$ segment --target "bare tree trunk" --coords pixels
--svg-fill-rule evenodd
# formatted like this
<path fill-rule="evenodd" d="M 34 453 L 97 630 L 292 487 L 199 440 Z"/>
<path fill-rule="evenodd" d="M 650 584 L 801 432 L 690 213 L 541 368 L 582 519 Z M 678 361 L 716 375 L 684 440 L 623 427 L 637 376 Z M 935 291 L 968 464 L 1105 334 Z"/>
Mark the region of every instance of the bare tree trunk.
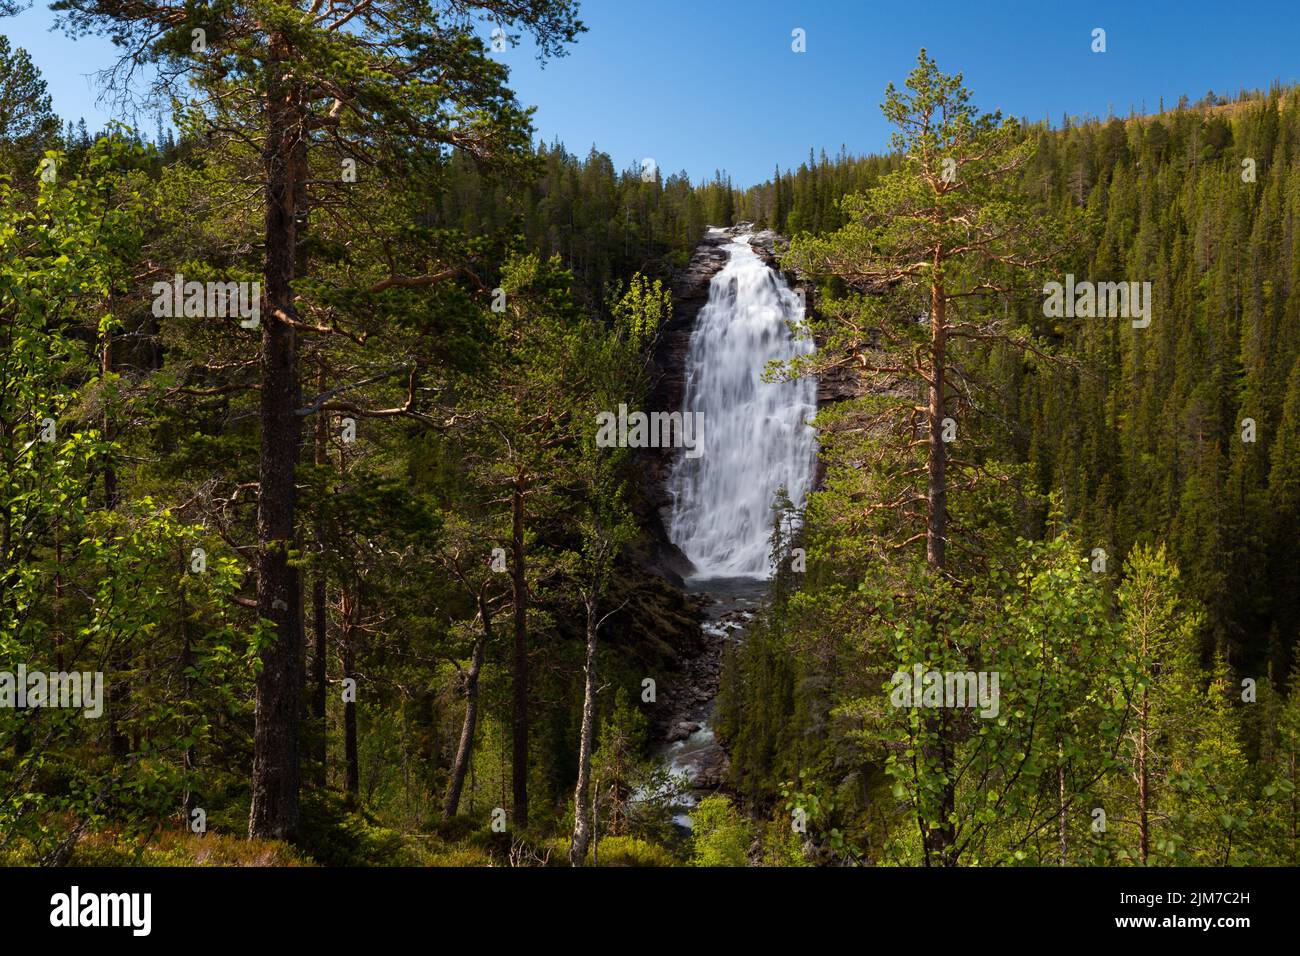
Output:
<path fill-rule="evenodd" d="M 599 849 L 600 833 L 598 812 L 599 806 L 598 784 L 592 787 L 591 810 L 591 843 L 593 866 L 599 866 Z"/>
<path fill-rule="evenodd" d="M 109 748 L 110 755 L 115 758 L 124 758 L 130 751 L 130 740 L 122 729 L 121 722 L 126 710 L 129 696 L 129 682 L 119 678 L 111 682 L 107 695 L 108 728 Z M 113 670 L 122 673 L 130 666 L 120 651 L 111 656 Z"/>
<path fill-rule="evenodd" d="M 327 784 L 328 758 L 328 727 L 326 717 L 328 682 L 327 670 L 328 632 L 326 583 L 324 571 L 320 569 L 315 576 L 313 587 L 313 617 L 314 639 L 313 662 L 312 716 L 316 732 L 314 760 L 315 768 L 315 782 L 322 787 Z"/>
<path fill-rule="evenodd" d="M 62 570 L 63 559 L 62 538 L 62 520 L 60 514 L 55 514 L 53 521 L 54 550 L 55 562 L 55 598 L 52 610 L 53 637 L 56 667 L 57 671 L 64 671 L 62 612 L 64 593 L 64 584 Z"/>
<path fill-rule="evenodd" d="M 512 764 L 513 815 L 515 826 L 522 830 L 528 826 L 528 781 L 529 753 L 528 742 L 529 720 L 527 605 L 527 585 L 524 549 L 524 495 L 526 478 L 521 474 L 516 476 L 512 491 L 512 581 L 514 612 L 514 644 L 512 686 L 513 745 Z"/>
<path fill-rule="evenodd" d="M 0 507 L 0 599 L 6 608 L 13 604 L 16 591 L 11 588 L 16 570 L 10 564 L 13 517 L 7 494 L 4 503 Z M 3 474 L 11 476 L 14 472 L 14 466 L 12 428 L 7 420 L 0 419 L 0 432 L 3 436 L 5 457 Z"/>
<path fill-rule="evenodd" d="M 585 678 L 577 780 L 574 799 L 575 823 L 569 855 L 571 866 L 583 866 L 591 839 L 592 817 L 589 805 L 591 769 L 595 717 L 597 626 L 595 597 L 591 596 L 586 602 L 586 657 L 584 671 Z"/>
<path fill-rule="evenodd" d="M 306 134 L 293 78 L 282 75 L 289 44 L 280 35 L 271 38 L 267 68 L 267 132 L 263 155 L 265 183 L 265 308 L 262 321 L 260 416 L 261 432 L 257 526 L 258 614 L 274 626 L 274 638 L 264 649 L 256 683 L 254 747 L 249 837 L 293 840 L 298 832 L 300 771 L 299 727 L 303 669 L 299 573 L 290 560 L 295 537 L 296 473 L 300 436 L 300 418 L 294 413 L 299 396 L 295 334 L 287 319 L 294 314 L 292 295 L 297 229 L 296 216 L 306 174 L 302 137 Z"/>
<path fill-rule="evenodd" d="M 473 647 L 470 667 L 463 677 L 463 685 L 466 707 L 459 743 L 444 804 L 443 815 L 444 820 L 450 820 L 456 815 L 471 757 L 478 710 L 478 685 L 486 644 L 491 638 L 491 613 L 484 595 L 480 593 L 478 601 L 483 630 Z"/>

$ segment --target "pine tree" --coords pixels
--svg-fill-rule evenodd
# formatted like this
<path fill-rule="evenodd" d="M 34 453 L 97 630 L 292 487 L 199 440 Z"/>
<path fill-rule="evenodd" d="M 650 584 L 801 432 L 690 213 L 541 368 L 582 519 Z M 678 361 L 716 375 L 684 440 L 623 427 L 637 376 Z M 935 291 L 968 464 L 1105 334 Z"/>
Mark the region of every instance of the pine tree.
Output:
<path fill-rule="evenodd" d="M 867 192 L 846 198 L 843 207 L 849 223 L 831 237 L 796 240 L 786 263 L 820 277 L 835 277 L 858 295 L 830 306 L 830 336 L 822 358 L 793 368 L 794 373 L 835 364 L 864 369 L 863 378 L 900 378 L 924 392 L 923 400 L 897 387 L 885 410 L 869 420 L 869 428 L 898 436 L 893 465 L 925 476 L 923 491 L 905 486 L 867 510 L 894 509 L 914 519 L 921 529 L 903 542 L 925 541 L 925 563 L 936 582 L 953 574 L 949 558 L 951 464 L 959 470 L 972 465 L 973 457 L 952 460 L 948 446 L 959 420 L 969 436 L 974 426 L 962 416 L 973 408 L 956 347 L 967 342 L 1021 343 L 1007 332 L 1000 317 L 982 310 L 985 298 L 1015 293 L 1020 274 L 1041 261 L 1025 218 L 1016 213 L 1014 177 L 1029 157 L 1029 147 L 1013 120 L 1003 123 L 999 114 L 978 115 L 959 76 L 942 75 L 923 49 L 902 93 L 890 84 L 882 111 L 898 129 L 891 142 L 903 156 L 903 166 Z M 932 760 L 943 791 L 934 819 L 922 824 L 927 862 L 954 863 L 952 732 L 943 714 L 931 719 Z M 928 449 L 923 466 L 912 469 L 912 447 Z M 932 640 L 946 642 L 936 619 L 929 628 Z M 872 348 L 883 337 L 884 351 Z"/>
<path fill-rule="evenodd" d="M 382 2 L 355 9 L 339 5 L 311 18 L 295 2 L 292 17 L 275 3 L 247 0 L 226 6 L 215 23 L 206 4 L 171 5 L 110 0 L 60 0 L 53 8 L 65 14 L 69 31 L 103 31 L 127 51 L 122 63 L 163 65 L 162 76 L 185 76 L 204 97 L 205 111 L 192 110 L 190 119 L 245 150 L 249 144 L 257 151 L 262 185 L 263 309 L 260 336 L 260 453 L 258 483 L 257 614 L 272 625 L 257 683 L 250 836 L 293 839 L 299 827 L 299 729 L 303 632 L 297 550 L 296 475 L 300 437 L 299 337 L 313 330 L 294 288 L 308 278 L 302 243 L 316 198 L 308 182 L 346 159 L 381 176 L 419 176 L 450 145 L 487 157 L 517 163 L 528 149 L 527 118 L 504 86 L 505 69 L 490 58 L 465 18 L 445 18 L 442 10 Z M 568 0 L 554 0 L 524 8 L 487 0 L 468 6 L 473 14 L 530 31 L 543 55 L 560 53 L 581 27 Z M 390 275 L 369 286 L 370 295 L 446 282 L 460 272 L 440 262 L 424 273 Z M 389 51 L 397 51 L 403 68 L 393 71 Z M 491 115 L 490 123 L 464 122 L 465 118 Z"/>

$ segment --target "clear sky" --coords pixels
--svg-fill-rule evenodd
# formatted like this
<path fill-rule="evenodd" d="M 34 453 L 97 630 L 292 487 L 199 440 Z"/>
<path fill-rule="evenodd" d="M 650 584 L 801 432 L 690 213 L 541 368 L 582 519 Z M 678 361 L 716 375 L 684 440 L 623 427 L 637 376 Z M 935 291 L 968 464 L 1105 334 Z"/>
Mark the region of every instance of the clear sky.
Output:
<path fill-rule="evenodd" d="M 1087 0 L 987 0 L 582 0 L 581 17 L 589 28 L 566 57 L 539 67 L 527 46 L 497 54 L 512 67 L 512 84 L 523 103 L 537 106 L 536 131 L 546 142 L 558 138 L 579 155 L 595 144 L 624 169 L 652 157 L 664 173 L 685 170 L 696 180 L 726 169 L 737 185 L 749 185 L 807 157 L 809 147 L 864 153 L 886 150 L 889 132 L 878 110 L 886 82 L 901 83 L 924 45 L 945 72 L 963 71 L 978 106 L 1032 119 L 1156 110 L 1162 97 L 1170 107 L 1185 93 L 1194 101 L 1211 89 L 1221 94 L 1300 81 L 1300 0 L 1254 0 L 1234 3 L 1203 0 Z M 112 62 L 113 50 L 103 39 L 72 40 L 48 30 L 54 20 L 45 3 L 37 0 L 32 10 L 0 21 L 0 31 L 28 50 L 45 76 L 58 113 L 98 128 L 112 111 L 98 106 L 90 74 Z M 1106 53 L 1092 53 L 1094 27 L 1106 30 Z M 792 30 L 805 30 L 806 53 L 792 52 Z"/>

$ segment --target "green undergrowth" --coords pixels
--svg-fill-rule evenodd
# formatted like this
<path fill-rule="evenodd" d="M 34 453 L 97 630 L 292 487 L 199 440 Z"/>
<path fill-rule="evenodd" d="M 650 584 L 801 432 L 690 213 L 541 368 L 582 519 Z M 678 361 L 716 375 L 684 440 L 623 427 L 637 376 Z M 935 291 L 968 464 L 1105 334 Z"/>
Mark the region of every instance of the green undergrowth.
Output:
<path fill-rule="evenodd" d="M 344 797 L 333 792 L 316 791 L 304 794 L 300 833 L 297 843 L 247 838 L 244 828 L 246 808 L 235 804 L 213 812 L 208 818 L 208 832 L 197 834 L 174 827 L 141 834 L 110 827 L 85 833 L 77 843 L 67 864 L 74 867 L 188 867 L 192 866 L 333 867 L 404 866 L 417 867 L 568 866 L 568 835 L 529 834 L 521 838 L 496 832 L 464 815 L 448 822 L 437 821 L 416 832 L 402 832 L 384 825 L 372 812 L 350 806 Z M 588 851 L 587 865 L 619 867 L 658 867 L 682 865 L 683 860 L 662 845 L 628 835 L 602 838 L 597 852 Z M 0 866 L 32 866 L 39 862 L 31 845 L 16 841 L 0 852 Z"/>

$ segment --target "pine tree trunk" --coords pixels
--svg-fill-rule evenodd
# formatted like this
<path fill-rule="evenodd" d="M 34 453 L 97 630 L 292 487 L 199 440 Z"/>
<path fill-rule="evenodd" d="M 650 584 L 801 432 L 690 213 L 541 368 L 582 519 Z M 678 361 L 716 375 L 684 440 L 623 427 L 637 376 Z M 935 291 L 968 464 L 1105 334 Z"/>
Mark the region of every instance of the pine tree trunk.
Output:
<path fill-rule="evenodd" d="M 313 620 L 314 638 L 313 661 L 312 716 L 315 727 L 315 752 L 313 756 L 315 779 L 318 785 L 323 787 L 327 784 L 328 764 L 328 730 L 326 718 L 328 681 L 327 668 L 328 635 L 326 577 L 323 565 L 315 573 L 313 583 Z M 327 448 L 328 415 L 318 411 L 314 430 L 315 464 L 322 467 L 328 463 Z M 315 530 L 317 557 L 324 557 L 324 521 L 318 517 Z M 317 383 L 319 392 L 324 392 L 326 380 L 324 363 L 319 367 Z"/>
<path fill-rule="evenodd" d="M 64 594 L 62 534 L 62 517 L 56 513 L 53 520 L 54 554 L 55 561 L 54 602 L 52 610 L 52 634 L 56 667 L 59 672 L 64 670 L 62 613 Z"/>
<path fill-rule="evenodd" d="M 118 759 L 125 759 L 130 753 L 130 740 L 122 728 L 122 722 L 129 708 L 130 684 L 128 680 L 120 677 L 109 683 L 107 695 L 107 724 L 109 751 L 111 756 Z M 110 669 L 118 675 L 129 673 L 131 665 L 130 649 L 128 644 L 124 643 L 112 653 L 110 659 Z"/>
<path fill-rule="evenodd" d="M 937 251 L 933 265 L 936 281 L 932 283 L 930 312 L 931 330 L 930 379 L 928 393 L 927 422 L 929 429 L 926 546 L 927 566 L 938 575 L 946 569 L 946 443 L 942 440 L 945 414 L 946 330 L 946 301 L 943 287 L 937 279 L 942 262 Z M 940 811 L 941 823 L 928 827 L 926 843 L 928 865 L 931 854 L 943 866 L 955 865 L 955 833 L 951 818 L 956 806 L 951 722 L 945 709 L 928 719 L 927 724 L 938 740 L 931 755 L 944 777 Z"/>
<path fill-rule="evenodd" d="M 129 707 L 129 683 L 121 679 L 111 682 L 107 702 L 109 751 L 114 758 L 126 758 L 130 749 L 129 741 L 119 723 Z M 110 459 L 106 463 L 103 474 L 105 511 L 115 511 L 119 503 L 119 492 L 116 471 Z M 125 644 L 114 655 L 111 666 L 116 673 L 123 674 L 130 672 L 131 662 L 129 646 Z M 100 355 L 101 376 L 106 380 L 112 369 L 110 334 L 105 332 Z M 104 441 L 112 441 L 113 435 L 109 413 L 106 409 L 102 419 Z M 56 549 L 58 548 L 56 523 Z"/>
<path fill-rule="evenodd" d="M 356 693 L 352 693 L 344 701 L 345 789 L 351 803 L 355 803 L 359 796 L 359 761 Z M 346 589 L 342 596 L 343 642 L 343 680 L 353 682 L 350 686 L 356 690 L 356 640 L 359 611 L 356 595 Z"/>
<path fill-rule="evenodd" d="M 299 724 L 303 666 L 299 575 L 290 554 L 295 538 L 296 471 L 301 422 L 295 412 L 298 394 L 295 331 L 282 317 L 293 316 L 292 289 L 296 239 L 296 212 L 306 172 L 298 139 L 305 134 L 295 91 L 281 74 L 287 51 L 284 37 L 272 38 L 267 70 L 267 131 L 263 156 L 265 183 L 265 309 L 262 316 L 258 522 L 258 615 L 273 624 L 273 639 L 261 653 L 261 669 L 256 682 L 250 837 L 295 840 L 299 823 Z"/>
<path fill-rule="evenodd" d="M 107 458 L 103 475 L 105 511 L 115 511 L 119 501 L 118 481 L 116 471 L 111 458 Z M 101 379 L 106 381 L 113 370 L 111 332 L 105 331 L 101 352 Z M 102 433 L 104 441 L 111 442 L 115 436 L 112 419 L 106 408 L 102 421 Z"/>
<path fill-rule="evenodd" d="M 597 626 L 595 597 L 586 600 L 586 649 L 584 691 L 577 779 L 575 791 L 575 824 L 569 856 L 571 866 L 582 866 L 591 840 L 592 816 L 589 800 L 595 711 Z"/>
<path fill-rule="evenodd" d="M 946 565 L 946 446 L 943 440 L 943 421 L 945 416 L 946 333 L 945 318 L 946 304 L 942 286 L 936 283 L 931 290 L 931 379 L 929 383 L 928 408 L 929 441 L 927 474 L 928 480 L 927 499 L 928 511 L 926 535 L 926 553 L 928 566 L 937 571 L 942 571 Z M 941 263 L 936 259 L 934 266 L 936 273 Z"/>
<path fill-rule="evenodd" d="M 514 644 L 512 686 L 513 746 L 512 761 L 513 817 L 515 826 L 521 830 L 528 826 L 528 732 L 529 728 L 528 705 L 527 586 L 524 547 L 524 487 L 526 479 L 520 474 L 515 481 L 512 492 L 512 583 L 514 610 Z"/>
<path fill-rule="evenodd" d="M 327 784 L 328 764 L 328 727 L 326 718 L 328 685 L 327 662 L 328 645 L 327 640 L 327 601 L 325 575 L 323 571 L 317 571 L 313 586 L 313 617 L 314 639 L 313 662 L 312 716 L 315 727 L 315 751 L 313 755 L 315 782 L 322 787 Z"/>

